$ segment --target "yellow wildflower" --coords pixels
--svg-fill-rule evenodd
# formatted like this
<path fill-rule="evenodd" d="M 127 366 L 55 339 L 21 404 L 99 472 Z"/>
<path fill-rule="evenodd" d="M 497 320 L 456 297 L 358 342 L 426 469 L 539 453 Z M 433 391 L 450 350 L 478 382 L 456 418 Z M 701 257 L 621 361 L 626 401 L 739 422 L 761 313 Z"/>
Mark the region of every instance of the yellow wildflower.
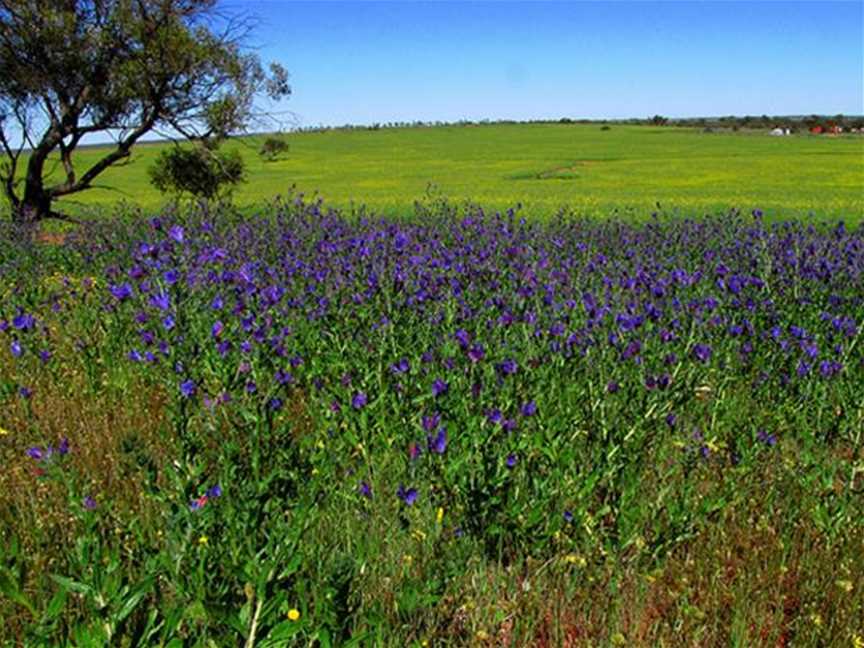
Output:
<path fill-rule="evenodd" d="M 436 521 L 439 525 L 443 522 L 444 511 L 443 507 L 439 507 L 437 510 L 436 517 Z"/>
<path fill-rule="evenodd" d="M 208 544 L 209 540 L 209 538 L 205 535 L 203 535 L 199 537 L 198 542 L 199 545 L 204 546 Z"/>
<path fill-rule="evenodd" d="M 0 437 L 6 436 L 10 434 L 10 432 L 1 426 L 0 427 Z"/>
<path fill-rule="evenodd" d="M 848 580 L 836 580 L 835 583 L 837 587 L 843 590 L 847 593 L 851 592 L 854 588 L 852 581 Z"/>
<path fill-rule="evenodd" d="M 586 559 L 580 555 L 571 553 L 564 557 L 564 561 L 570 564 L 576 565 L 580 567 L 586 567 L 587 563 Z"/>
<path fill-rule="evenodd" d="M 481 641 L 485 641 L 489 640 L 490 636 L 487 632 L 483 630 L 479 630 L 478 632 L 477 630 L 476 636 L 477 640 Z"/>
<path fill-rule="evenodd" d="M 295 608 L 293 608 L 288 611 L 287 616 L 290 621 L 295 621 L 299 620 L 300 616 L 300 611 Z"/>

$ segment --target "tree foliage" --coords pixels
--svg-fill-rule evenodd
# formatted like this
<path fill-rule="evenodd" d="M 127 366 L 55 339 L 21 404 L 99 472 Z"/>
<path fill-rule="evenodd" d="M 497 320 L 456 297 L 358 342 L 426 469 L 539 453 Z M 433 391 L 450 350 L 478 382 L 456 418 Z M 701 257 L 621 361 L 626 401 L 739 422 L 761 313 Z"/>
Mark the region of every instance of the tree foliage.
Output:
<path fill-rule="evenodd" d="M 181 196 L 185 194 L 200 198 L 210 199 L 226 196 L 238 184 L 244 180 L 244 162 L 238 151 L 224 153 L 204 146 L 189 148 L 174 146 L 162 151 L 156 161 L 148 170 L 151 183 L 162 192 Z"/>
<path fill-rule="evenodd" d="M 254 102 L 264 94 L 275 101 L 290 94 L 287 72 L 280 64 L 271 64 L 266 71 L 259 58 L 242 47 L 251 30 L 249 21 L 217 12 L 217 0 L 0 0 L 0 173 L 0 183 L 17 219 L 37 219 L 60 215 L 51 210 L 53 200 L 91 188 L 99 175 L 111 166 L 128 160 L 132 147 L 148 132 L 197 140 L 218 139 L 244 129 L 260 115 Z M 78 169 L 73 158 L 83 138 L 94 133 L 109 134 L 115 145 L 89 168 Z M 46 180 L 51 170 L 48 160 L 58 159 L 63 171 L 61 181 L 51 184 Z"/>
<path fill-rule="evenodd" d="M 275 161 L 279 156 L 288 152 L 289 148 L 288 142 L 283 139 L 275 137 L 266 138 L 259 151 L 259 155 L 266 161 Z"/>

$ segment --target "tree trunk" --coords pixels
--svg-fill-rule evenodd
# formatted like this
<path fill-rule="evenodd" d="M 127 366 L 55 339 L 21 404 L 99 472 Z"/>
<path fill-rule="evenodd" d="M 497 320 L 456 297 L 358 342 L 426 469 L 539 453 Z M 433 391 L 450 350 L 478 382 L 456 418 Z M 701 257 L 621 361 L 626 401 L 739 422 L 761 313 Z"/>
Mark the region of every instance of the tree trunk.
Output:
<path fill-rule="evenodd" d="M 51 208 L 52 196 L 45 188 L 43 180 L 44 165 L 49 154 L 55 145 L 55 138 L 49 132 L 32 152 L 28 162 L 23 196 L 13 209 L 13 221 L 20 224 L 34 223 L 48 218 L 52 215 Z"/>

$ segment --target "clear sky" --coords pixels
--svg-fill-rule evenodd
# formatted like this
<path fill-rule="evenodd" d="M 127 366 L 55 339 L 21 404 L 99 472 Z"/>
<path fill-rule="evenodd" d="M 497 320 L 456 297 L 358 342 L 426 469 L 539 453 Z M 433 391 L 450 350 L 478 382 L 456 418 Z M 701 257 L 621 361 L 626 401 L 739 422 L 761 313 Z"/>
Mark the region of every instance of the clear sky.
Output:
<path fill-rule="evenodd" d="M 660 114 L 674 117 L 760 114 L 864 114 L 864 5 L 863 1 L 837 2 L 293 2 L 282 0 L 225 0 L 225 9 L 246 11 L 260 20 L 253 39 L 263 59 L 281 61 L 291 72 L 294 95 L 286 105 L 303 126 L 423 120 L 638 117 Z"/>

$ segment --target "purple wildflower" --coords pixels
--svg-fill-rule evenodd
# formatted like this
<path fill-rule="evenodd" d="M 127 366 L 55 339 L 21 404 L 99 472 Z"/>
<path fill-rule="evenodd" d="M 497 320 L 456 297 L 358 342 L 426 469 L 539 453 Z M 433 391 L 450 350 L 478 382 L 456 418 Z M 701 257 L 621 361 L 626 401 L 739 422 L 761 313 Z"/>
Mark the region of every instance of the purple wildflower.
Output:
<path fill-rule="evenodd" d="M 123 301 L 130 298 L 132 295 L 132 288 L 130 284 L 126 283 L 118 285 L 112 285 L 108 288 L 113 297 L 119 301 Z"/>
<path fill-rule="evenodd" d="M 402 374 L 407 373 L 410 369 L 410 365 L 409 361 L 405 358 L 401 358 L 399 361 L 390 365 L 390 369 L 392 373 L 397 374 Z"/>
<path fill-rule="evenodd" d="M 712 350 L 710 346 L 703 344 L 696 344 L 693 349 L 693 354 L 695 358 L 701 362 L 706 363 L 709 361 L 712 355 Z"/>
<path fill-rule="evenodd" d="M 449 389 L 449 384 L 440 378 L 436 378 L 432 386 L 432 393 L 435 398 L 439 396 L 447 393 Z"/>
<path fill-rule="evenodd" d="M 180 384 L 180 392 L 184 398 L 190 398 L 196 393 L 197 387 L 194 381 L 188 379 Z"/>
<path fill-rule="evenodd" d="M 499 371 L 504 375 L 512 375 L 516 373 L 518 369 L 518 366 L 515 360 L 511 359 L 507 359 L 502 362 L 498 366 Z"/>
<path fill-rule="evenodd" d="M 435 437 L 427 436 L 427 442 L 430 452 L 441 455 L 445 453 L 447 445 L 447 438 L 446 429 L 443 425 L 438 431 Z"/>
<path fill-rule="evenodd" d="M 430 416 L 424 415 L 422 418 L 422 426 L 425 431 L 431 433 L 440 424 L 441 418 L 440 414 L 436 413 Z"/>
<path fill-rule="evenodd" d="M 170 228 L 168 233 L 170 238 L 179 244 L 184 244 L 184 228 L 178 225 L 175 225 Z"/>
<path fill-rule="evenodd" d="M 522 416 L 527 417 L 533 416 L 537 411 L 537 407 L 536 402 L 532 400 L 522 405 L 521 410 Z"/>
<path fill-rule="evenodd" d="M 165 311 L 170 308 L 170 297 L 166 292 L 161 292 L 151 296 L 149 301 L 151 305 L 161 310 Z"/>
<path fill-rule="evenodd" d="M 352 407 L 357 410 L 363 409 L 367 404 L 368 400 L 367 395 L 363 392 L 357 392 L 352 398 Z"/>
<path fill-rule="evenodd" d="M 405 504 L 409 506 L 413 505 L 416 501 L 418 496 L 418 492 L 416 488 L 411 488 L 405 489 L 403 485 L 400 485 L 397 491 L 397 495 Z"/>

